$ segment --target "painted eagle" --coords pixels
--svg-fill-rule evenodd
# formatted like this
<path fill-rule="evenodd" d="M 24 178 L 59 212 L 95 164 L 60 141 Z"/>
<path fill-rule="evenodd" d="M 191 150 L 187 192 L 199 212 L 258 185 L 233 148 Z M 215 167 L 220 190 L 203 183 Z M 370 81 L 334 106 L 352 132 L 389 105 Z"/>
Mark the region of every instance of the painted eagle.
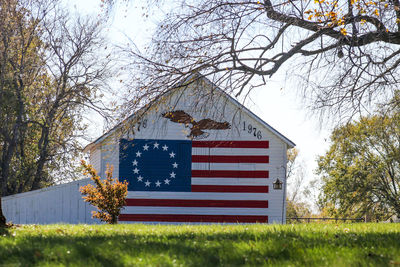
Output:
<path fill-rule="evenodd" d="M 200 139 L 208 137 L 209 133 L 202 131 L 205 130 L 219 130 L 230 129 L 231 125 L 227 122 L 218 122 L 208 118 L 200 120 L 198 122 L 193 119 L 193 117 L 182 110 L 173 111 L 162 113 L 162 117 L 166 118 L 173 122 L 185 124 L 185 127 L 189 127 L 191 131 L 188 137 L 195 139 Z"/>

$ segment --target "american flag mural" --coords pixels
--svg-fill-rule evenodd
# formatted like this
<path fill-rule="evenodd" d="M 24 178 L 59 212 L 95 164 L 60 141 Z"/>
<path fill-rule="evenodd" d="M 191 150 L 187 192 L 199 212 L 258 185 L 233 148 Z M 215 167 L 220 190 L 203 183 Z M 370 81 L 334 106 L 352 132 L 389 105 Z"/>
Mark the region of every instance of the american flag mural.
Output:
<path fill-rule="evenodd" d="M 269 161 L 268 151 L 269 141 L 203 141 L 136 139 L 132 140 L 120 139 L 119 175 L 120 179 L 129 181 L 128 190 L 127 206 L 121 211 L 119 221 L 168 222 L 239 222 L 243 223 L 268 222 L 268 183 L 269 173 L 268 169 Z"/>

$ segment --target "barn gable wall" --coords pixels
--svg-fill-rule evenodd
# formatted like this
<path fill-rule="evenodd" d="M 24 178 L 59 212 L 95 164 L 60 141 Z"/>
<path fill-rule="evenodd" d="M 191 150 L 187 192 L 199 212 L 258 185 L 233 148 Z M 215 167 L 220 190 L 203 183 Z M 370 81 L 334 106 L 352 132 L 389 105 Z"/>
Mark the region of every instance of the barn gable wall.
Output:
<path fill-rule="evenodd" d="M 269 146 L 268 153 L 270 161 L 268 165 L 269 177 L 268 181 L 269 191 L 268 195 L 269 207 L 269 223 L 280 223 L 285 222 L 286 205 L 285 200 L 286 190 L 274 190 L 272 184 L 278 177 L 286 185 L 285 175 L 286 169 L 286 152 L 288 145 L 280 138 L 263 125 L 250 114 L 233 103 L 230 99 L 216 91 L 212 94 L 206 89 L 208 84 L 191 84 L 188 89 L 180 91 L 169 97 L 161 100 L 162 102 L 150 108 L 146 115 L 142 117 L 140 121 L 133 124 L 124 125 L 126 130 L 122 138 L 131 139 L 154 139 L 177 140 L 189 140 L 190 128 L 185 126 L 184 124 L 174 123 L 160 115 L 166 112 L 171 111 L 182 110 L 189 114 L 197 121 L 206 118 L 212 118 L 213 120 L 221 122 L 226 121 L 231 124 L 231 129 L 227 130 L 208 130 L 209 136 L 203 140 L 265 140 L 269 141 Z M 115 177 L 119 177 L 119 144 L 118 146 L 119 135 L 110 136 L 110 137 L 103 141 L 97 150 L 101 150 L 101 174 L 104 178 L 105 167 L 108 163 L 114 165 L 114 173 Z M 251 125 L 251 133 L 248 127 Z"/>

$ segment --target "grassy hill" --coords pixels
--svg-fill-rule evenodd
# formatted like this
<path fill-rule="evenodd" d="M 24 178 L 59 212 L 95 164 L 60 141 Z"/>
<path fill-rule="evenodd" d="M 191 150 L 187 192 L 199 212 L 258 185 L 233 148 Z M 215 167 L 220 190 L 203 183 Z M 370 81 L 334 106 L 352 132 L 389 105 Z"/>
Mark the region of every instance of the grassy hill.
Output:
<path fill-rule="evenodd" d="M 287 225 L 163 225 L 53 225 L 42 226 L 34 225 L 23 226 L 2 231 L 0 237 L 0 266 L 172 266 L 260 266 L 264 265 L 283 266 L 400 266 L 400 224 L 309 224 Z"/>

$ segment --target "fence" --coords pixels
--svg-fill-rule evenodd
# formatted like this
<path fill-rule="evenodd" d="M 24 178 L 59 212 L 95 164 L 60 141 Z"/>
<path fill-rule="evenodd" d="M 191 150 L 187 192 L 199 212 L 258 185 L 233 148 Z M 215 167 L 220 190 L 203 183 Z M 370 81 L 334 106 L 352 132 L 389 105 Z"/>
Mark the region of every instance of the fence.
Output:
<path fill-rule="evenodd" d="M 290 217 L 292 218 L 287 218 L 286 221 L 287 223 L 298 222 L 305 222 L 309 223 L 312 221 L 332 221 L 339 222 L 337 221 L 350 222 L 365 222 L 365 218 L 322 218 L 304 217 L 299 217 L 301 218 L 294 217 Z"/>

